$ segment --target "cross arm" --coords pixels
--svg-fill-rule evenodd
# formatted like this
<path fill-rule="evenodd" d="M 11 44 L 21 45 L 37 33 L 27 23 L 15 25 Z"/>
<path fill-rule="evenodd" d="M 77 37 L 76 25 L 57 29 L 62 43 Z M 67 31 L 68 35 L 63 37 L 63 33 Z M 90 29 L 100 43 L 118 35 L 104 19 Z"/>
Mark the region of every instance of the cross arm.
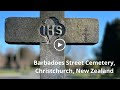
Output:
<path fill-rule="evenodd" d="M 24 17 L 19 18 L 13 17 L 9 17 L 11 18 L 7 18 L 5 22 L 5 41 L 10 44 L 41 44 L 38 42 L 43 41 L 44 41 L 43 39 L 39 34 L 38 30 L 37 30 L 41 22 L 41 19 L 39 18 L 28 18 L 30 17 L 26 18 L 22 18 Z"/>
<path fill-rule="evenodd" d="M 87 18 L 83 19 L 85 18 L 66 18 L 64 19 L 66 28 L 66 32 L 64 40 L 65 40 L 67 44 L 94 44 L 98 42 L 98 35 L 99 37 L 98 32 L 98 28 L 99 24 L 98 26 L 98 21 L 97 19 Z"/>
<path fill-rule="evenodd" d="M 43 37 L 40 36 L 38 30 L 37 30 L 42 23 L 42 19 L 40 18 L 20 18 L 10 17 L 12 18 L 7 18 L 5 24 L 5 41 L 10 44 L 37 44 L 37 45 L 41 43 L 39 42 L 43 42 L 45 41 Z M 98 39 L 98 20 L 94 19 L 78 19 L 76 18 L 72 19 L 64 18 L 63 20 L 65 21 L 64 26 L 65 24 L 66 32 L 64 38 L 67 44 L 79 44 L 83 43 L 81 44 L 86 44 L 88 43 L 93 44 L 97 43 Z"/>

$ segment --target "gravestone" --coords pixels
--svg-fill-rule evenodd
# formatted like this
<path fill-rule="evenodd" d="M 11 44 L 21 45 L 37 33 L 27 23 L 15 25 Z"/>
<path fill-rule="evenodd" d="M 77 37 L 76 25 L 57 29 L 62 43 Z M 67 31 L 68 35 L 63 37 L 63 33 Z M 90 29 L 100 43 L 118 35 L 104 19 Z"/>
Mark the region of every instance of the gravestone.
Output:
<path fill-rule="evenodd" d="M 40 18 L 24 17 L 10 17 L 6 19 L 5 26 L 5 41 L 9 44 L 29 44 L 38 45 L 40 44 L 41 51 L 40 52 L 40 61 L 53 61 L 53 60 L 58 62 L 63 61 L 64 63 L 65 58 L 64 54 L 64 50 L 59 51 L 54 48 L 54 44 L 57 39 L 63 39 L 66 43 L 67 45 L 86 44 L 94 44 L 98 42 L 98 21 L 97 19 L 89 18 L 64 18 L 64 11 L 41 11 L 41 15 Z M 43 28 L 42 26 L 46 26 L 46 24 L 49 25 L 53 26 L 58 25 L 61 27 L 57 28 L 58 29 L 62 28 L 60 29 L 65 33 L 59 34 L 49 34 L 49 36 L 47 31 L 47 34 L 43 34 L 43 31 L 41 35 L 41 31 Z M 40 73 L 40 78 L 43 79 L 62 79 L 66 78 L 64 73 Z M 42 65 L 41 64 L 40 69 L 65 69 L 65 66 L 63 65 Z M 53 32 L 50 26 L 49 29 L 51 29 L 51 32 Z M 61 32 L 56 32 L 59 33 Z M 40 28 L 42 27 L 42 29 Z M 45 27 L 44 29 L 46 29 Z M 46 33 L 46 31 L 44 32 Z"/>

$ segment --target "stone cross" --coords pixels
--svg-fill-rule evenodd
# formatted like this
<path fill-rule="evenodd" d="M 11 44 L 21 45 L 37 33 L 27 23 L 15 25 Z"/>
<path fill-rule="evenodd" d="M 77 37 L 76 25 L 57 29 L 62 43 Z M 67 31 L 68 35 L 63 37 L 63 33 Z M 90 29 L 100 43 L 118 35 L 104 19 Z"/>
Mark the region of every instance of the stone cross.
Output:
<path fill-rule="evenodd" d="M 39 43 L 41 48 L 40 55 L 40 61 L 52 61 L 54 60 L 56 62 L 64 62 L 65 59 L 64 54 L 64 50 L 58 51 L 54 48 L 54 43 L 56 39 L 63 39 L 66 43 L 67 45 L 86 44 L 94 44 L 98 42 L 98 21 L 97 19 L 87 18 L 64 18 L 64 11 L 41 11 L 41 15 L 40 18 L 22 17 L 10 17 L 6 19 L 5 26 L 5 41 L 9 44 L 28 44 L 39 45 Z M 45 26 L 47 21 L 47 25 L 56 25 L 56 22 L 59 22 L 59 25 L 64 27 L 61 29 L 64 34 L 60 36 L 61 35 L 51 36 L 50 34 L 45 36 L 43 35 L 41 35 L 40 30 L 41 26 L 45 24 Z M 43 79 L 62 79 L 66 78 L 64 73 L 40 73 L 40 78 Z M 65 66 L 63 65 L 42 65 L 41 64 L 40 69 L 61 69 L 59 70 L 65 69 Z M 59 27 L 60 30 L 61 27 Z M 50 26 L 49 29 L 51 28 Z M 51 42 L 48 42 L 49 41 Z"/>

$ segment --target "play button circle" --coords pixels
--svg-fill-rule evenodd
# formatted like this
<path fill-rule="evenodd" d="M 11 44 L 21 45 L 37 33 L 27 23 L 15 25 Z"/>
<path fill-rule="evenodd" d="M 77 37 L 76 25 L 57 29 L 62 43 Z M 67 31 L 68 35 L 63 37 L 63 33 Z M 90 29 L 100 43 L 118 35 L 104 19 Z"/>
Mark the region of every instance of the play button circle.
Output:
<path fill-rule="evenodd" d="M 58 51 L 61 51 L 65 49 L 66 44 L 64 40 L 62 39 L 59 39 L 55 40 L 54 44 L 54 48 Z"/>

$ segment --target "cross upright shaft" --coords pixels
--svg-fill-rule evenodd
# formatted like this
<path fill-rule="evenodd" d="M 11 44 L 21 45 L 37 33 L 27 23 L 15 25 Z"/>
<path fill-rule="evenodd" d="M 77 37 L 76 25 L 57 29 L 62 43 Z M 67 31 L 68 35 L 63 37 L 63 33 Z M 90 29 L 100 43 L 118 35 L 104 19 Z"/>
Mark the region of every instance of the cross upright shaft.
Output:
<path fill-rule="evenodd" d="M 56 51 L 54 48 L 53 43 L 45 44 L 47 43 L 41 43 L 41 47 L 40 45 L 41 49 L 40 54 L 40 61 L 46 61 L 53 62 L 51 61 L 60 62 L 64 62 L 65 59 L 64 54 L 64 50 L 60 52 Z M 41 18 L 44 20 L 49 18 L 50 17 L 55 17 L 59 19 L 59 20 L 63 18 L 64 16 L 64 12 L 62 11 L 53 11 L 55 12 L 49 11 L 41 11 Z M 64 73 L 41 73 L 40 76 L 41 79 L 64 79 L 65 77 Z M 47 69 L 56 70 L 54 69 L 63 70 L 65 69 L 65 66 L 63 65 L 51 65 L 45 66 L 47 65 L 42 65 L 41 64 L 40 69 L 44 70 Z"/>
<path fill-rule="evenodd" d="M 40 14 L 40 18 L 44 18 L 55 17 L 59 19 L 65 18 L 64 17 L 64 11 L 41 11 Z"/>

